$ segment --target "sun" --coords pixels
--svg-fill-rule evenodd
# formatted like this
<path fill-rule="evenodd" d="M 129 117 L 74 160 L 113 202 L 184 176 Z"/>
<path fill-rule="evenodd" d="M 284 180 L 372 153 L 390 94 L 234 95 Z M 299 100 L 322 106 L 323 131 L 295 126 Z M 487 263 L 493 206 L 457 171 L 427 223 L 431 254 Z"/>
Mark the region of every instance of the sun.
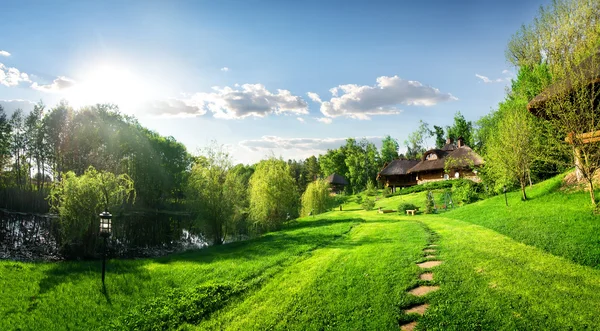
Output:
<path fill-rule="evenodd" d="M 125 67 L 120 67 L 108 65 L 102 65 L 96 67 L 85 75 L 82 75 L 82 80 L 76 86 L 71 89 L 66 97 L 73 106 L 78 107 L 100 103 L 112 103 L 118 105 L 122 110 L 133 109 L 149 98 L 150 93 L 151 93 L 145 81 Z"/>

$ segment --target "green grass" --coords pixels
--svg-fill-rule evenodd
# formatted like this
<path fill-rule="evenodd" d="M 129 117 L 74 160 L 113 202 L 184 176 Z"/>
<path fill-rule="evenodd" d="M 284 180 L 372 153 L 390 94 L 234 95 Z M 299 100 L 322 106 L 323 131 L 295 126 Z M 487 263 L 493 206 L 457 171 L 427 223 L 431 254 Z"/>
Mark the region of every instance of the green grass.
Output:
<path fill-rule="evenodd" d="M 574 192 L 567 192 L 561 189 L 562 181 L 565 175 L 561 175 L 526 189 L 530 201 L 521 201 L 520 192 L 512 192 L 507 194 L 509 207 L 506 207 L 504 195 L 502 195 L 459 208 L 444 215 L 446 217 L 467 221 L 476 224 L 482 225 L 526 244 L 538 247 L 555 255 L 562 256 L 583 265 L 600 268 L 600 215 L 594 215 L 589 198 L 589 193 L 580 191 Z"/>
<path fill-rule="evenodd" d="M 342 209 L 299 220 L 282 231 L 267 234 L 257 239 L 153 259 L 109 261 L 105 290 L 100 286 L 100 262 L 24 263 L 0 261 L 0 330 L 178 329 L 241 330 L 261 329 L 330 330 L 398 330 L 398 324 L 418 319 L 420 330 L 479 330 L 600 329 L 600 271 L 598 267 L 598 219 L 587 205 L 586 192 L 560 192 L 561 176 L 535 186 L 528 191 L 532 201 L 520 202 L 518 192 L 508 194 L 510 207 L 505 207 L 503 195 L 437 215 L 402 216 L 396 213 L 378 214 L 376 208 L 396 209 L 399 203 L 412 203 L 424 208 L 425 192 L 378 199 L 375 210 L 363 211 L 352 196 Z M 425 282 L 417 280 L 420 270 L 414 263 L 424 261 L 423 247 L 434 239 L 438 245 L 438 257 L 445 262 L 434 270 L 434 282 L 441 289 L 422 298 L 406 295 L 407 290 Z M 403 309 L 426 301 L 431 306 L 423 317 L 404 314 Z"/>

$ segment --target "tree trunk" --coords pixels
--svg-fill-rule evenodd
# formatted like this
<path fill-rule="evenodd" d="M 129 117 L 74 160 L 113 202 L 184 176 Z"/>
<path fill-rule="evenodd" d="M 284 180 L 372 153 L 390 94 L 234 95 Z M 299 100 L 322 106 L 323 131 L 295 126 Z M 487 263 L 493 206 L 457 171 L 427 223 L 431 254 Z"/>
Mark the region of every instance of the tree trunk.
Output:
<path fill-rule="evenodd" d="M 520 182 L 521 186 L 522 195 L 522 199 L 523 201 L 527 201 L 526 190 L 526 183 L 525 178 L 522 178 Z"/>
<path fill-rule="evenodd" d="M 590 194 L 590 198 L 593 206 L 595 207 L 596 205 L 595 195 L 593 181 L 593 177 L 591 177 L 588 181 Z"/>

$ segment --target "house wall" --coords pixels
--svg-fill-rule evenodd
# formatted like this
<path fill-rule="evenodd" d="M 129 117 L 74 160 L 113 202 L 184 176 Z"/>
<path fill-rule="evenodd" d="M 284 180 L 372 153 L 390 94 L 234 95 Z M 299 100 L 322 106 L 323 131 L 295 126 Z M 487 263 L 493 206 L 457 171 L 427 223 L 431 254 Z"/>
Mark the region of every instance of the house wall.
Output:
<path fill-rule="evenodd" d="M 392 188 L 399 187 L 403 187 L 412 186 L 417 184 L 416 175 L 412 174 L 414 175 L 401 175 L 385 176 L 381 176 L 381 180 L 383 183 L 385 185 Z"/>
<path fill-rule="evenodd" d="M 444 178 L 444 174 L 445 174 L 443 170 L 438 170 L 436 171 L 422 172 L 418 173 L 418 184 L 423 184 L 423 183 L 439 181 L 446 180 L 457 179 L 456 174 L 457 173 L 459 174 L 458 178 L 462 178 L 471 180 L 475 182 L 481 182 L 481 180 L 476 173 L 470 170 L 451 170 L 449 174 L 447 179 Z"/>

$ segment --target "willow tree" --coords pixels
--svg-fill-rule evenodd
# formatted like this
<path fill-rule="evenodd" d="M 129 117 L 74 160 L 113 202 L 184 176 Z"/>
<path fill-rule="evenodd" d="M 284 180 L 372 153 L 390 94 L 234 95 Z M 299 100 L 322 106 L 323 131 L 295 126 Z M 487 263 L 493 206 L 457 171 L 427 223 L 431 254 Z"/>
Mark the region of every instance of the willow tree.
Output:
<path fill-rule="evenodd" d="M 219 245 L 223 243 L 229 233 L 234 231 L 240 214 L 240 208 L 244 205 L 245 191 L 241 177 L 237 171 L 232 171 L 232 163 L 230 155 L 224 151 L 222 146 L 214 145 L 205 149 L 203 157 L 193 166 L 188 183 L 187 194 L 188 202 L 198 221 L 204 235 L 212 239 L 213 245 Z"/>
<path fill-rule="evenodd" d="M 318 214 L 325 212 L 330 208 L 333 201 L 331 194 L 329 183 L 322 179 L 315 180 L 317 181 L 309 183 L 305 191 L 302 196 L 301 201 L 301 216 L 305 216 Z"/>
<path fill-rule="evenodd" d="M 249 207 L 250 218 L 259 230 L 270 230 L 279 228 L 288 218 L 296 216 L 298 212 L 298 195 L 294 180 L 290 174 L 289 167 L 283 160 L 272 157 L 258 163 L 249 183 L 250 209 Z"/>
<path fill-rule="evenodd" d="M 99 227 L 99 213 L 103 211 L 109 211 L 116 215 L 120 207 L 128 203 L 133 203 L 135 199 L 134 183 L 126 174 L 118 175 L 108 172 L 98 171 L 90 166 L 81 176 L 77 176 L 74 172 L 70 171 L 64 174 L 59 182 L 55 183 L 50 192 L 49 199 L 52 210 L 60 216 L 60 231 L 61 247 L 66 254 L 71 255 L 90 256 L 94 254 L 97 242 Z"/>

